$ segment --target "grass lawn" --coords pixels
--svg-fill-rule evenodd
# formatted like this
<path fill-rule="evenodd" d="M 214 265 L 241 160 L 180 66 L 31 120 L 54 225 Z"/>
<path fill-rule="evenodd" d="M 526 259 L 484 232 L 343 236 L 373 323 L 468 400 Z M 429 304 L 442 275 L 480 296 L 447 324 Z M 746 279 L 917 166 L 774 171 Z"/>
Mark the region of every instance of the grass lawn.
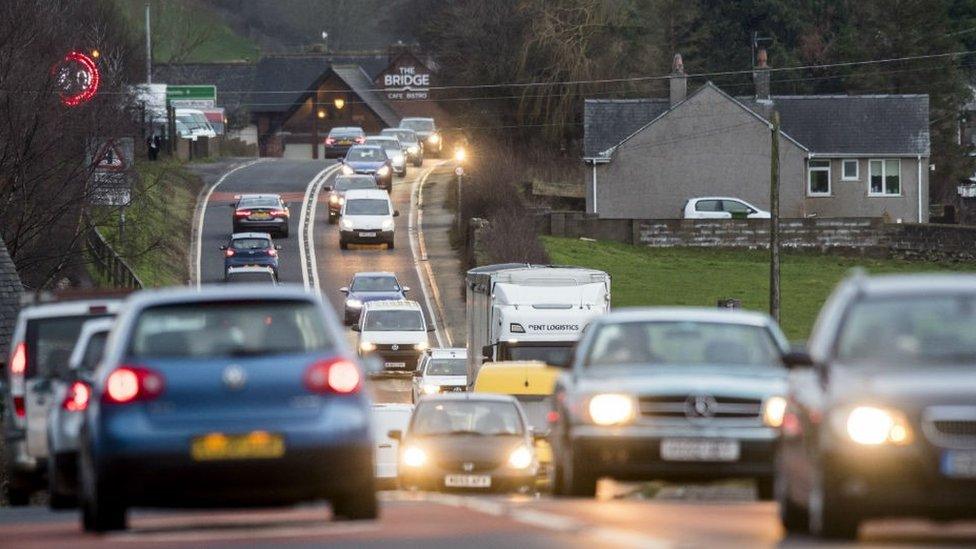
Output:
<path fill-rule="evenodd" d="M 554 263 L 577 265 L 604 270 L 612 275 L 612 306 L 617 307 L 648 305 L 689 305 L 715 307 L 719 299 L 728 298 L 742 299 L 743 308 L 768 311 L 769 251 L 699 249 L 695 248 L 648 248 L 610 242 L 591 242 L 565 238 L 543 237 L 543 242 Z M 976 271 L 976 264 L 953 264 L 848 258 L 810 253 L 787 253 L 782 256 L 781 273 L 781 325 L 790 339 L 806 339 L 819 309 L 834 286 L 854 267 L 862 267 L 871 273 L 905 273 L 919 271 L 954 270 Z"/>
<path fill-rule="evenodd" d="M 150 162 L 139 159 L 135 165 L 140 177 L 133 192 L 132 204 L 126 208 L 125 240 L 120 242 L 118 209 L 105 207 L 95 214 L 100 231 L 133 269 L 146 287 L 153 287 L 185 284 L 188 278 L 188 266 L 187 257 L 195 203 L 201 184 L 198 178 L 184 170 L 177 161 L 165 160 Z"/>
<path fill-rule="evenodd" d="M 176 52 L 201 37 L 205 39 L 179 62 L 204 62 L 255 61 L 259 55 L 259 48 L 250 40 L 237 34 L 208 8 L 205 2 L 190 0 L 154 0 L 151 5 L 153 52 L 154 62 L 161 63 L 170 62 Z M 145 2 L 129 0 L 115 0 L 121 12 L 135 31 L 144 37 L 145 17 Z"/>

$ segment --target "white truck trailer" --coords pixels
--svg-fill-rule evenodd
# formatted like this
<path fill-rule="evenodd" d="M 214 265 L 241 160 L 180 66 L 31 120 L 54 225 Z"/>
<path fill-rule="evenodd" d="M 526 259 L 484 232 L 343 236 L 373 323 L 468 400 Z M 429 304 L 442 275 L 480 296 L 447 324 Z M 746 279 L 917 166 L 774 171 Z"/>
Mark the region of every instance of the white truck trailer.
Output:
<path fill-rule="evenodd" d="M 608 311 L 610 304 L 610 276 L 602 271 L 578 267 L 519 264 L 498 264 L 468 270 L 466 278 L 466 298 L 468 373 L 468 385 L 472 387 L 483 362 L 514 360 L 538 360 L 554 365 L 565 364 L 574 345 L 591 319 Z"/>

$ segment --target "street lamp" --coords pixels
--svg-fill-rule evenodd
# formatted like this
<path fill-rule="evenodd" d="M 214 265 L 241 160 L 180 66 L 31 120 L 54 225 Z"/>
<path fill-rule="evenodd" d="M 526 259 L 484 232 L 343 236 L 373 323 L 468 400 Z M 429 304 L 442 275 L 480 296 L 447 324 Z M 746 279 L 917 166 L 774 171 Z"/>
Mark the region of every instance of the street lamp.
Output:
<path fill-rule="evenodd" d="M 326 117 L 326 113 L 325 110 L 321 109 L 319 109 L 317 113 L 317 117 L 320 119 L 324 119 Z"/>
<path fill-rule="evenodd" d="M 466 152 L 464 148 L 459 146 L 455 148 L 454 157 L 455 161 L 459 163 L 463 163 L 466 159 Z"/>
<path fill-rule="evenodd" d="M 335 108 L 340 110 L 344 108 L 345 104 L 345 100 L 340 97 L 336 97 L 338 98 L 335 98 L 333 103 L 334 103 Z"/>

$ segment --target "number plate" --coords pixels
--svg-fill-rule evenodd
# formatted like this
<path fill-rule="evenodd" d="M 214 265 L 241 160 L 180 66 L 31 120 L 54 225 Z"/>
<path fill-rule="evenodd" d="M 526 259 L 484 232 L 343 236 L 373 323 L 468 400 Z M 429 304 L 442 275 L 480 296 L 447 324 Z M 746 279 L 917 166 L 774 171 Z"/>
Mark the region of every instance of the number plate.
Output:
<path fill-rule="evenodd" d="M 359 236 L 363 238 L 367 238 L 376 237 L 376 233 L 374 232 L 361 232 L 360 231 Z"/>
<path fill-rule="evenodd" d="M 246 435 L 226 435 L 219 433 L 214 433 L 194 438 L 191 444 L 191 456 L 196 461 L 230 460 L 249 459 L 272 459 L 284 456 L 285 446 L 283 438 L 279 435 L 262 432 L 254 432 Z"/>
<path fill-rule="evenodd" d="M 954 451 L 951 450 L 942 452 L 941 467 L 942 473 L 946 476 L 956 478 L 976 478 L 976 452 L 972 451 Z"/>
<path fill-rule="evenodd" d="M 489 488 L 491 485 L 491 477 L 488 475 L 445 475 L 445 487 L 470 488 Z"/>
<path fill-rule="evenodd" d="M 406 363 L 404 362 L 387 362 L 384 364 L 385 368 L 394 369 L 401 369 L 406 367 Z"/>
<path fill-rule="evenodd" d="M 739 441 L 730 440 L 674 439 L 664 439 L 661 444 L 660 450 L 661 460 L 672 461 L 729 462 L 738 460 L 740 455 Z"/>
<path fill-rule="evenodd" d="M 251 219 L 262 220 L 266 220 L 271 218 L 271 215 L 267 213 L 255 213 L 251 215 Z"/>
<path fill-rule="evenodd" d="M 465 386 L 449 386 L 447 387 L 442 387 L 442 391 L 445 392 L 464 392 L 465 390 Z"/>

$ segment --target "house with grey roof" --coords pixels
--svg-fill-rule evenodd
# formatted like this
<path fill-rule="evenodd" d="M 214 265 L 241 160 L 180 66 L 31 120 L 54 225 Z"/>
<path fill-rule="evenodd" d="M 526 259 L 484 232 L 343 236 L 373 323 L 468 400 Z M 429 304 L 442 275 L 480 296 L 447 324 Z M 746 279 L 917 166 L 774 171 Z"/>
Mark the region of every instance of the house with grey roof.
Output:
<path fill-rule="evenodd" d="M 23 289 L 14 263 L 9 255 L 4 242 L 0 238 L 0 365 L 7 362 L 9 344 L 20 308 L 20 302 Z"/>
<path fill-rule="evenodd" d="M 782 217 L 882 217 L 891 221 L 920 222 L 928 221 L 929 135 L 929 99 L 927 95 L 834 95 L 778 96 L 769 94 L 769 69 L 762 51 L 754 75 L 756 95 L 735 98 L 709 82 L 689 95 L 680 55 L 669 79 L 670 91 L 668 99 L 586 99 L 584 106 L 584 161 L 587 211 L 602 218 L 679 219 L 689 198 L 708 196 L 737 197 L 768 210 L 773 111 L 780 116 L 780 208 Z"/>

